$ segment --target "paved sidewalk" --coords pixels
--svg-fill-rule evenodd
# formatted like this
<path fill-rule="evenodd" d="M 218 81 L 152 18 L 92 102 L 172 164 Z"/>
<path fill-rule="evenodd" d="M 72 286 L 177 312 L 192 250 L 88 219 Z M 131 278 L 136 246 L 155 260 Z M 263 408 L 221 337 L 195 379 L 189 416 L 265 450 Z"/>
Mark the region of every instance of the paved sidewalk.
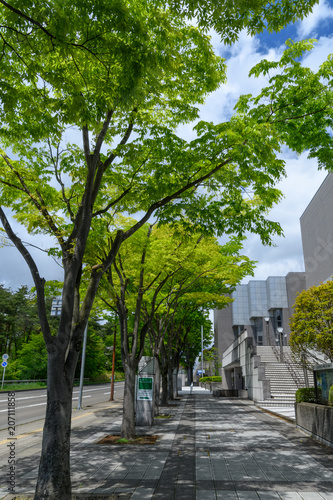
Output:
<path fill-rule="evenodd" d="M 181 398 L 167 407 L 162 408 L 161 413 L 170 414 L 171 418 L 156 419 L 156 425 L 151 428 L 137 428 L 137 433 L 158 434 L 159 438 L 154 446 L 98 445 L 98 441 L 107 434 L 120 433 L 120 415 L 107 409 L 95 412 L 95 420 L 88 424 L 76 425 L 72 433 L 72 479 L 74 492 L 95 495 L 118 494 L 119 498 L 135 500 L 218 500 L 333 500 L 333 449 L 315 442 L 296 429 L 294 425 L 260 410 L 249 401 L 236 399 L 214 398 L 209 392 L 199 388 L 183 391 Z M 35 485 L 38 462 L 37 447 L 32 454 L 19 457 L 17 479 L 17 493 L 32 493 Z M 3 464 L 0 473 L 6 472 Z"/>
<path fill-rule="evenodd" d="M 295 406 L 257 406 L 260 408 L 265 411 L 274 415 L 280 416 L 291 422 L 295 423 Z"/>

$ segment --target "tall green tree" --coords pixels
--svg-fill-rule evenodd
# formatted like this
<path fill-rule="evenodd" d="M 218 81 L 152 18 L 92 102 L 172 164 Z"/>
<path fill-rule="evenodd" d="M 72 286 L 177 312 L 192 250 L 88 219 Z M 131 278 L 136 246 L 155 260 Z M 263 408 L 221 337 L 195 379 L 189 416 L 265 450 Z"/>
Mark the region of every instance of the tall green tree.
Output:
<path fill-rule="evenodd" d="M 146 347 L 146 337 L 152 326 L 156 313 L 158 317 L 160 339 L 154 339 L 153 355 L 157 356 L 158 344 L 163 343 L 163 333 L 168 322 L 168 360 L 174 355 L 173 365 L 176 365 L 182 349 L 183 337 L 180 333 L 185 323 L 188 334 L 189 321 L 185 321 L 188 309 L 176 328 L 175 311 L 177 303 L 184 295 L 189 297 L 192 309 L 204 304 L 208 307 L 225 304 L 227 300 L 223 293 L 229 292 L 243 277 L 252 272 L 253 264 L 249 259 L 239 254 L 241 247 L 240 241 L 235 238 L 223 246 L 219 245 L 214 237 L 202 237 L 195 233 L 189 236 L 178 229 L 166 225 L 154 226 L 144 226 L 122 245 L 115 260 L 108 271 L 99 293 L 104 304 L 118 314 L 121 332 L 121 347 L 125 378 L 122 430 L 122 436 L 128 439 L 135 437 L 135 377 L 139 362 Z M 97 254 L 91 261 L 102 260 L 112 242 L 111 233 L 108 244 L 104 250 L 99 243 L 94 249 Z M 133 221 L 126 220 L 127 224 L 133 225 Z"/>
<path fill-rule="evenodd" d="M 264 28 L 278 29 L 296 17 L 308 13 L 315 1 L 290 2 L 286 0 L 268 6 L 261 0 L 246 14 L 247 0 L 240 1 L 240 12 L 231 8 L 232 1 L 225 1 L 222 9 L 214 2 L 198 2 L 193 11 L 190 2 L 170 4 L 140 0 L 110 2 L 105 0 L 73 2 L 15 0 L 11 4 L 0 0 L 1 35 L 0 140 L 2 146 L 0 168 L 0 218 L 7 235 L 27 262 L 35 283 L 39 318 L 48 353 L 48 399 L 36 498 L 70 498 L 71 490 L 69 458 L 72 385 L 83 334 L 100 281 L 114 260 L 121 244 L 156 214 L 163 223 L 177 219 L 185 226 L 189 220 L 203 232 L 233 232 L 256 231 L 267 244 L 272 234 L 281 232 L 279 225 L 266 221 L 266 211 L 281 196 L 273 185 L 283 174 L 283 163 L 277 156 L 282 143 L 300 150 L 308 149 L 324 163 L 328 161 L 329 137 L 326 132 L 331 120 L 331 96 L 327 82 L 331 61 L 315 75 L 293 63 L 307 47 L 299 43 L 289 50 L 281 63 L 282 76 L 260 95 L 267 101 L 241 99 L 235 116 L 227 123 L 217 125 L 201 123 L 196 127 L 198 138 L 188 143 L 175 134 L 175 128 L 198 117 L 197 105 L 225 80 L 225 65 L 214 54 L 208 37 L 187 21 L 190 16 L 197 16 L 203 28 L 215 24 L 224 37 L 223 27 L 229 32 L 226 41 L 233 40 L 244 26 L 253 32 Z M 25 226 L 31 235 L 38 233 L 50 235 L 56 243 L 49 253 L 60 258 L 64 267 L 63 303 L 57 335 L 52 334 L 45 305 L 44 280 L 33 257 L 11 225 L 6 208 L 10 208 L 19 223 Z M 119 230 L 105 259 L 91 267 L 90 281 L 84 296 L 80 292 L 82 269 L 88 239 L 100 239 L 101 220 L 125 210 L 131 214 L 142 212 L 142 218 L 127 231 Z M 250 201 L 243 194 L 248 190 L 254 192 Z M 267 70 L 266 62 L 256 72 Z M 73 131 L 72 141 L 66 132 Z"/>
<path fill-rule="evenodd" d="M 295 302 L 294 311 L 290 321 L 291 334 L 289 342 L 293 354 L 297 357 L 298 361 L 311 366 L 314 362 L 318 364 L 322 362 L 325 358 L 333 362 L 333 281 L 329 281 L 303 291 L 298 295 Z"/>

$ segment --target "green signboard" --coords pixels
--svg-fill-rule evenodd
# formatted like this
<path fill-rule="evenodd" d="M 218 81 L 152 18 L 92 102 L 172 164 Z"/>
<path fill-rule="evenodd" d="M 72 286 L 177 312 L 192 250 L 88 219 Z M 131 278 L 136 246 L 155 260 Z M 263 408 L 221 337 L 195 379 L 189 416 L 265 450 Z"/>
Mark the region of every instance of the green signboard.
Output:
<path fill-rule="evenodd" d="M 153 377 L 138 377 L 138 385 L 137 396 L 137 400 L 152 400 L 153 398 Z"/>

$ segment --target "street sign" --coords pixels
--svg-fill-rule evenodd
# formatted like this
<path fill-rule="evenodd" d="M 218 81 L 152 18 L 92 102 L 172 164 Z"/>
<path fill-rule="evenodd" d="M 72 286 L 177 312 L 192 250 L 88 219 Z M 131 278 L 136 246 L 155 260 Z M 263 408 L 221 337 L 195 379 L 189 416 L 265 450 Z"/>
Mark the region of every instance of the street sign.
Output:
<path fill-rule="evenodd" d="M 2 358 L 3 360 L 7 360 L 9 356 L 8 354 L 3 354 Z"/>
<path fill-rule="evenodd" d="M 138 385 L 137 396 L 137 400 L 147 400 L 151 401 L 153 398 L 153 377 L 138 377 Z"/>
<path fill-rule="evenodd" d="M 7 362 L 5 361 L 4 360 L 1 364 L 1 365 L 4 369 L 7 365 Z"/>

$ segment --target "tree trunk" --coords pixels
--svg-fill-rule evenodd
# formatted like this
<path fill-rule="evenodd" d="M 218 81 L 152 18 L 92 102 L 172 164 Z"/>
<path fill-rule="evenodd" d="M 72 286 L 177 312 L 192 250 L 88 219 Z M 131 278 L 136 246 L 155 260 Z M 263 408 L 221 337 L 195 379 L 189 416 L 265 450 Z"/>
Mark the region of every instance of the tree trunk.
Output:
<path fill-rule="evenodd" d="M 178 368 L 176 371 L 176 374 L 174 374 L 174 369 L 173 372 L 173 397 L 175 400 L 178 396 Z"/>
<path fill-rule="evenodd" d="M 161 406 L 166 406 L 168 403 L 168 373 L 167 368 L 166 366 L 162 366 L 161 368 L 162 384 Z"/>
<path fill-rule="evenodd" d="M 43 433 L 42 451 L 40 460 L 38 477 L 34 500 L 41 500 L 47 499 L 58 500 L 67 500 L 71 499 L 70 456 L 70 441 L 72 406 L 72 393 L 73 383 L 72 376 L 68 376 L 68 372 L 64 366 L 64 356 L 53 356 L 48 361 L 47 407 Z M 72 366 L 70 372 L 74 372 L 76 367 Z M 72 365 L 76 365 L 77 359 L 72 361 Z"/>
<path fill-rule="evenodd" d="M 187 369 L 187 373 L 188 383 L 189 387 L 193 381 L 193 365 L 189 365 Z"/>
<path fill-rule="evenodd" d="M 159 357 L 155 356 L 155 364 L 154 362 L 155 367 L 154 382 L 155 387 L 154 390 L 154 416 L 155 416 L 159 415 L 160 395 L 160 376 L 161 378 L 160 372 L 160 368 L 158 358 Z"/>
<path fill-rule="evenodd" d="M 127 439 L 135 439 L 135 378 L 137 366 L 137 362 L 132 363 L 126 362 L 125 373 L 124 393 L 123 408 L 123 415 L 121 431 L 121 437 Z"/>
<path fill-rule="evenodd" d="M 171 365 L 171 363 L 168 367 L 168 399 L 172 401 L 174 398 L 174 394 L 173 385 L 174 387 L 173 380 L 173 369 Z"/>

